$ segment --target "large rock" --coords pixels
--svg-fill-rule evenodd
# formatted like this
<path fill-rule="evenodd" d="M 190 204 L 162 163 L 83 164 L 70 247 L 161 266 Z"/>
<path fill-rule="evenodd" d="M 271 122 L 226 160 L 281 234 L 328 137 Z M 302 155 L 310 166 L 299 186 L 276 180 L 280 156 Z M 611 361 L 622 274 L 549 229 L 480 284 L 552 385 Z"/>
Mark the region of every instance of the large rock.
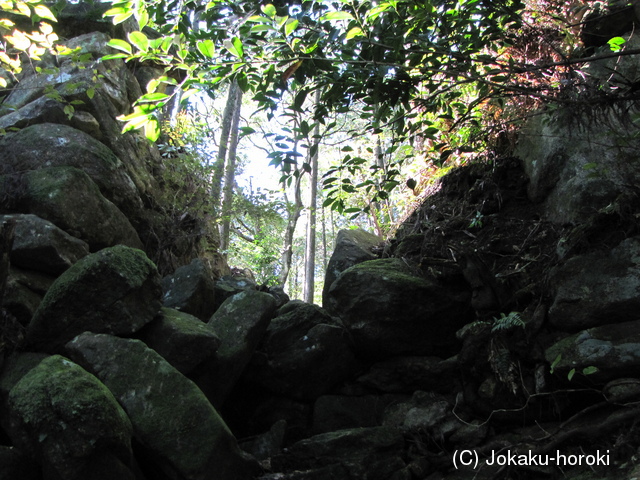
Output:
<path fill-rule="evenodd" d="M 35 313 L 47 291 L 55 280 L 54 276 L 48 275 L 33 271 L 20 269 L 13 266 L 10 270 L 2 302 L 2 304 L 22 325 L 27 326 Z"/>
<path fill-rule="evenodd" d="M 136 212 L 142 209 L 142 203 L 135 186 L 126 172 L 122 163 L 107 146 L 85 133 L 69 126 L 51 123 L 43 123 L 30 126 L 0 139 L 0 174 L 67 166 L 77 168 L 85 172 L 99 188 L 103 196 L 113 203 L 126 214 L 130 212 Z"/>
<path fill-rule="evenodd" d="M 128 418 L 109 390 L 93 376 L 77 365 L 63 357 L 57 355 L 45 359 L 23 377 L 9 392 L 9 412 L 12 422 L 10 434 L 15 445 L 32 454 L 41 462 L 43 475 L 45 479 L 83 480 L 90 478 L 98 480 L 127 479 L 131 480 L 135 478 L 130 469 L 132 458 L 131 444 L 132 428 Z"/>
<path fill-rule="evenodd" d="M 80 48 L 82 60 L 71 62 L 62 56 L 60 66 L 55 66 L 56 72 L 47 71 L 37 74 L 26 75 L 21 80 L 21 88 L 13 90 L 4 103 L 15 108 L 15 112 L 0 111 L 0 128 L 23 127 L 45 122 L 53 122 L 70 125 L 81 129 L 102 141 L 117 157 L 126 161 L 123 165 L 126 174 L 132 180 L 141 196 L 152 196 L 158 185 L 153 175 L 161 166 L 161 159 L 156 146 L 151 144 L 138 131 L 122 134 L 120 122 L 116 119 L 119 115 L 130 113 L 131 102 L 142 95 L 141 89 L 133 74 L 121 60 L 99 61 L 101 56 L 115 51 L 106 45 L 110 38 L 103 33 L 91 32 L 68 41 L 69 48 Z M 44 97 L 45 88 L 53 87 L 64 103 L 75 102 L 76 112 L 69 118 L 61 109 L 65 106 L 61 102 Z M 65 12 L 75 5 L 65 6 Z M 85 118 L 93 118 L 89 123 Z"/>
<path fill-rule="evenodd" d="M 547 220 L 561 224 L 573 223 L 579 224 L 584 222 L 597 211 L 607 207 L 623 192 L 634 190 L 630 187 L 640 181 L 639 159 L 636 153 L 640 147 L 640 139 L 629 134 L 628 121 L 614 111 L 613 107 L 594 113 L 591 104 L 584 105 L 589 111 L 582 112 L 571 106 L 554 110 L 550 113 L 532 116 L 525 127 L 518 133 L 518 145 L 514 154 L 523 160 L 525 171 L 530 180 L 528 190 L 529 198 L 535 202 L 544 202 L 544 210 Z M 601 68 L 596 81 L 611 85 L 623 82 L 637 74 L 637 62 L 633 61 L 631 77 L 622 74 L 618 81 L 612 80 L 619 70 L 618 59 L 611 59 L 612 63 Z"/>
<path fill-rule="evenodd" d="M 229 298 L 237 294 L 247 290 L 257 290 L 257 285 L 253 279 L 251 278 L 239 275 L 225 275 L 217 279 L 216 279 L 214 288 L 215 290 L 215 305 L 214 309 L 216 310 Z"/>
<path fill-rule="evenodd" d="M 623 241 L 616 247 L 607 252 L 595 252 L 591 254 L 573 257 L 555 272 L 552 278 L 552 284 L 556 291 L 554 301 L 549 310 L 549 321 L 556 328 L 571 332 L 606 324 L 630 321 L 638 318 L 637 312 L 640 308 L 640 237 L 634 237 Z"/>
<path fill-rule="evenodd" d="M 368 357 L 379 359 L 403 355 L 429 355 L 448 356 L 454 352 L 456 344 L 455 332 L 471 319 L 469 290 L 440 285 L 435 279 L 415 276 L 407 264 L 400 259 L 379 259 L 358 264 L 344 271 L 332 285 L 328 293 L 328 311 L 338 313 L 352 338 L 356 352 Z"/>
<path fill-rule="evenodd" d="M 548 363 L 553 365 L 553 371 L 562 379 L 567 380 L 570 371 L 575 369 L 575 379 L 584 380 L 584 375 L 591 381 L 604 382 L 623 377 L 637 377 L 640 373 L 640 320 L 592 328 L 566 337 L 545 350 L 545 357 Z M 597 371 L 593 371 L 592 367 L 596 367 Z"/>
<path fill-rule="evenodd" d="M 9 392 L 28 372 L 40 364 L 41 361 L 49 356 L 45 354 L 30 352 L 25 352 L 21 353 L 15 353 L 6 359 L 0 371 L 0 424 L 4 430 L 8 430 L 11 422 L 8 413 Z"/>
<path fill-rule="evenodd" d="M 315 399 L 349 377 L 354 368 L 354 356 L 350 348 L 347 334 L 342 326 L 324 310 L 314 305 L 300 303 L 294 308 L 272 320 L 247 372 L 251 379 L 273 393 L 301 399 Z M 311 377 L 308 372 L 314 372 Z"/>
<path fill-rule="evenodd" d="M 118 244 L 141 248 L 142 244 L 136 231 L 123 213 L 111 202 L 102 196 L 99 189 L 87 174 L 74 167 L 51 167 L 38 170 L 31 170 L 19 176 L 13 174 L 0 176 L 0 186 L 10 195 L 0 200 L 0 212 L 10 213 L 14 212 L 34 214 L 51 222 L 69 234 L 88 243 L 92 251 Z"/>
<path fill-rule="evenodd" d="M 406 465 L 402 457 L 404 440 L 399 430 L 388 427 L 374 427 L 368 428 L 350 429 L 320 434 L 296 443 L 288 447 L 285 452 L 272 458 L 272 468 L 276 471 L 319 471 L 326 476 L 306 476 L 300 478 L 333 478 L 341 480 L 408 480 L 413 477 L 405 470 Z"/>
<path fill-rule="evenodd" d="M 122 246 L 115 246 L 85 257 L 60 276 L 48 291 L 34 316 L 27 333 L 27 343 L 33 348 L 52 352 L 59 351 L 64 344 L 80 333 L 87 331 L 102 333 L 129 334 L 136 332 L 153 319 L 160 309 L 160 279 L 155 266 L 142 251 Z"/>
<path fill-rule="evenodd" d="M 66 346 L 71 357 L 99 378 L 111 391 L 127 413 L 132 423 L 135 437 L 150 456 L 149 463 L 140 467 L 152 470 L 155 464 L 164 476 L 173 480 L 229 480 L 250 479 L 256 472 L 257 463 L 241 452 L 234 437 L 216 411 L 197 387 L 170 365 L 158 354 L 138 340 L 124 339 L 103 334 L 84 333 L 77 337 Z"/>
<path fill-rule="evenodd" d="M 276 308 L 276 300 L 269 294 L 252 290 L 247 290 L 228 298 L 209 320 L 208 325 L 221 341 L 215 358 L 203 364 L 194 375 L 199 386 L 211 401 L 215 407 L 220 408 L 250 360 L 252 355 L 267 329 Z"/>
<path fill-rule="evenodd" d="M 382 240 L 378 236 L 361 229 L 340 230 L 336 238 L 336 244 L 326 270 L 322 295 L 323 305 L 327 309 L 327 295 L 332 284 L 344 270 L 352 266 L 365 261 L 375 259 L 376 255 L 372 253 L 372 248 L 380 244 Z"/>
<path fill-rule="evenodd" d="M 334 395 L 325 395 L 318 398 L 314 404 L 312 429 L 315 434 L 347 429 L 378 426 L 382 425 L 384 412 L 389 405 L 405 399 L 407 396 L 393 395 L 366 395 L 356 396 Z"/>
<path fill-rule="evenodd" d="M 162 307 L 160 314 L 151 322 L 145 326 L 139 334 L 140 338 L 150 347 L 157 352 L 175 368 L 183 374 L 188 373 L 205 359 L 214 355 L 220 344 L 220 340 L 210 328 L 196 317 L 176 310 Z"/>
<path fill-rule="evenodd" d="M 461 383 L 460 375 L 456 356 L 443 360 L 437 357 L 397 357 L 374 364 L 367 372 L 358 378 L 358 382 L 366 387 L 389 393 L 411 393 L 417 390 L 429 391 L 443 393 L 453 390 L 457 384 Z"/>
<path fill-rule="evenodd" d="M 16 222 L 15 236 L 10 257 L 12 265 L 26 269 L 34 270 L 54 275 L 58 275 L 75 263 L 75 262 L 89 253 L 89 246 L 84 242 L 71 236 L 48 221 L 33 215 L 0 215 L 0 222 L 11 219 Z"/>
<path fill-rule="evenodd" d="M 208 320 L 215 311 L 215 286 L 210 272 L 201 259 L 195 259 L 189 264 L 179 268 L 171 275 L 164 277 L 162 281 L 163 293 L 163 303 L 165 307 L 172 308 L 192 315 L 204 321 Z"/>

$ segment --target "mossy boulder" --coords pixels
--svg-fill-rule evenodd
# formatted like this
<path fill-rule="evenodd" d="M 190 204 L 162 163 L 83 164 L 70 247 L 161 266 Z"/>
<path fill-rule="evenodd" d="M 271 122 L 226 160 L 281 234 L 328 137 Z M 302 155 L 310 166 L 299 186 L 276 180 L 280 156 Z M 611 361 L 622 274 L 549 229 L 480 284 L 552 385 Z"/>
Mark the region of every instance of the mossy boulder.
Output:
<path fill-rule="evenodd" d="M 326 270 L 323 290 L 322 294 L 323 304 L 324 308 L 329 308 L 328 295 L 331 286 L 341 273 L 350 267 L 359 263 L 375 259 L 376 255 L 371 251 L 374 247 L 381 244 L 381 238 L 364 230 L 359 229 L 345 229 L 338 232 L 336 239 L 336 244 Z"/>
<path fill-rule="evenodd" d="M 53 352 L 59 351 L 62 346 L 78 334 L 87 331 L 128 335 L 136 332 L 153 319 L 160 309 L 160 298 L 161 294 L 160 279 L 155 266 L 142 251 L 123 246 L 115 246 L 100 251 L 83 258 L 58 278 L 47 292 L 34 316 L 27 333 L 27 343 L 30 348 Z"/>
<path fill-rule="evenodd" d="M 155 464 L 162 472 L 158 477 L 179 480 L 233 480 L 250 479 L 256 472 L 257 463 L 241 452 L 234 437 L 224 422 L 199 389 L 158 354 L 139 340 L 125 339 L 103 334 L 87 333 L 79 335 L 65 347 L 72 358 L 94 374 L 111 390 L 131 419 L 136 439 L 148 454 L 150 463 L 145 464 L 140 460 L 142 469 L 152 469 Z"/>
<path fill-rule="evenodd" d="M 640 237 L 632 237 L 623 241 L 616 247 L 607 252 L 596 252 L 571 258 L 553 273 L 551 281 L 556 296 L 549 310 L 549 321 L 557 329 L 570 332 L 574 332 L 601 325 L 631 321 L 637 319 L 640 306 Z"/>
<path fill-rule="evenodd" d="M 545 357 L 548 363 L 553 366 L 553 371 L 562 380 L 567 381 L 569 372 L 573 370 L 576 379 L 584 380 L 601 383 L 626 376 L 633 377 L 640 375 L 640 320 L 633 321 L 591 328 L 560 340 L 545 350 Z"/>
<path fill-rule="evenodd" d="M 246 290 L 227 299 L 209 320 L 208 325 L 221 341 L 215 358 L 202 364 L 194 373 L 196 382 L 211 401 L 216 408 L 220 408 L 250 360 L 258 344 L 264 335 L 276 309 L 276 301 L 273 296 L 266 293 L 253 290 Z"/>
<path fill-rule="evenodd" d="M 253 381 L 273 393 L 306 400 L 315 399 L 347 379 L 353 373 L 355 365 L 355 357 L 350 347 L 347 333 L 338 321 L 318 306 L 305 303 L 300 303 L 294 308 L 281 315 L 277 316 L 271 321 L 247 371 L 247 375 Z"/>
<path fill-rule="evenodd" d="M 89 478 L 97 480 L 110 480 L 114 479 L 131 480 L 135 478 L 130 469 L 132 458 L 131 443 L 132 427 L 126 415 L 111 393 L 100 381 L 76 364 L 61 356 L 56 355 L 43 360 L 26 374 L 9 392 L 9 412 L 12 421 L 10 435 L 16 446 L 34 456 L 42 466 L 43 477 L 47 479 L 82 480 Z"/>
<path fill-rule="evenodd" d="M 367 261 L 353 266 L 344 271 L 329 288 L 328 297 L 329 312 L 338 312 L 352 338 L 356 352 L 368 358 L 379 359 L 402 355 L 429 355 L 448 356 L 454 353 L 457 343 L 455 332 L 472 319 L 470 305 L 471 293 L 467 285 L 442 285 L 437 279 L 425 276 L 419 276 L 401 259 L 390 258 Z"/>
<path fill-rule="evenodd" d="M 31 270 L 57 275 L 61 273 L 72 265 L 78 260 L 89 253 L 89 246 L 84 242 L 68 234 L 50 222 L 33 215 L 0 215 L 0 223 L 4 220 L 14 220 L 16 224 L 15 236 L 10 257 L 12 265 Z"/>
<path fill-rule="evenodd" d="M 192 315 L 206 322 L 215 311 L 215 287 L 212 275 L 202 259 L 196 258 L 190 264 L 180 267 L 171 275 L 164 277 L 162 281 L 163 293 L 163 303 L 165 307 L 173 308 Z"/>
<path fill-rule="evenodd" d="M 104 197 L 97 186 L 85 172 L 74 167 L 53 167 L 37 170 L 32 170 L 20 175 L 15 174 L 0 176 L 0 184 L 9 195 L 0 206 L 0 213 L 31 213 L 51 222 L 69 234 L 88 243 L 92 251 L 118 244 L 141 248 L 142 244 L 136 231 L 127 218 L 115 205 Z"/>
<path fill-rule="evenodd" d="M 51 123 L 44 123 L 26 127 L 19 131 L 0 138 L 0 174 L 64 166 L 77 168 L 85 172 L 99 188 L 102 195 L 126 214 L 133 214 L 142 209 L 142 203 L 135 186 L 127 174 L 121 161 L 107 146 L 85 133 L 69 126 Z"/>
<path fill-rule="evenodd" d="M 146 344 L 157 352 L 175 368 L 184 374 L 188 373 L 205 359 L 214 355 L 220 344 L 220 340 L 217 336 L 205 323 L 193 316 L 177 310 L 163 307 L 159 315 L 140 332 L 139 336 Z"/>

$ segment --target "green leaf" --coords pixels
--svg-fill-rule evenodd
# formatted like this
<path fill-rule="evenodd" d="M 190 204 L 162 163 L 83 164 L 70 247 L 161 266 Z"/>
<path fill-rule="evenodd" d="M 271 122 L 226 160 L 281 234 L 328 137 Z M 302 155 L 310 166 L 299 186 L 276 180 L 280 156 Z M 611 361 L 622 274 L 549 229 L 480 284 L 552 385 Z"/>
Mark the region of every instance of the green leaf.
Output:
<path fill-rule="evenodd" d="M 349 40 L 356 37 L 360 36 L 364 36 L 364 34 L 361 28 L 359 27 L 354 27 L 347 32 L 346 36 L 346 40 Z"/>
<path fill-rule="evenodd" d="M 347 12 L 342 11 L 338 11 L 336 12 L 330 12 L 321 17 L 320 21 L 328 21 L 349 20 L 354 20 L 354 19 L 353 15 Z"/>
<path fill-rule="evenodd" d="M 562 358 L 562 354 L 558 354 L 557 356 L 552 363 L 550 367 L 550 373 L 553 374 L 555 369 L 560 362 Z"/>
<path fill-rule="evenodd" d="M 145 7 L 143 10 L 139 12 L 137 19 L 138 19 L 139 28 L 141 29 L 145 27 L 148 24 L 149 20 L 149 15 Z"/>
<path fill-rule="evenodd" d="M 299 23 L 299 21 L 295 19 L 289 19 L 285 25 L 285 35 L 288 36 L 295 31 Z"/>
<path fill-rule="evenodd" d="M 242 41 L 238 37 L 234 37 L 232 40 L 228 40 L 224 42 L 225 47 L 229 50 L 230 53 L 238 58 L 242 59 L 244 52 Z"/>
<path fill-rule="evenodd" d="M 114 16 L 112 21 L 114 25 L 117 25 L 125 21 L 133 15 L 135 13 L 132 11 L 129 12 L 117 15 Z"/>
<path fill-rule="evenodd" d="M 124 53 L 118 53 L 116 54 L 112 54 L 101 57 L 101 60 L 105 61 L 109 60 L 118 59 L 127 58 L 130 56 Z"/>
<path fill-rule="evenodd" d="M 620 51 L 623 47 L 626 42 L 626 40 L 622 37 L 613 37 L 606 43 L 608 43 L 611 50 L 611 51 L 616 52 Z"/>
<path fill-rule="evenodd" d="M 139 31 L 134 31 L 129 33 L 128 37 L 130 42 L 137 47 L 141 51 L 147 52 L 149 48 L 149 43 L 148 39 L 145 34 Z"/>
<path fill-rule="evenodd" d="M 210 39 L 205 39 L 207 40 L 198 41 L 196 45 L 197 48 L 202 55 L 208 58 L 213 58 L 215 53 L 215 47 L 214 42 Z"/>
<path fill-rule="evenodd" d="M 574 368 L 570 370 L 567 377 L 570 382 L 575 374 L 576 370 L 575 368 Z"/>
<path fill-rule="evenodd" d="M 144 132 L 145 136 L 149 141 L 154 142 L 157 140 L 160 135 L 160 131 L 158 122 L 155 118 L 151 118 L 148 122 L 144 124 Z"/>
<path fill-rule="evenodd" d="M 127 42 L 123 40 L 119 39 L 112 39 L 106 44 L 109 46 L 115 49 L 131 54 L 132 50 L 131 45 Z"/>
<path fill-rule="evenodd" d="M 598 372 L 599 370 L 597 367 L 593 366 L 588 366 L 590 367 L 585 367 L 582 371 L 583 375 L 590 375 Z"/>
<path fill-rule="evenodd" d="M 120 15 L 128 12 L 131 11 L 130 8 L 119 7 L 115 7 L 110 9 L 109 9 L 102 15 L 105 17 Z"/>
<path fill-rule="evenodd" d="M 34 10 L 35 14 L 39 16 L 40 18 L 48 20 L 55 22 L 57 22 L 57 19 L 47 6 L 43 5 L 35 5 Z"/>
<path fill-rule="evenodd" d="M 88 89 L 87 89 L 86 93 L 89 99 L 93 99 L 93 98 L 95 95 L 95 89 L 96 88 L 92 87 Z"/>
<path fill-rule="evenodd" d="M 271 4 L 268 4 L 261 7 L 261 11 L 266 15 L 271 18 L 275 17 L 277 13 L 275 6 Z"/>
<path fill-rule="evenodd" d="M 152 103 L 161 101 L 166 99 L 170 96 L 164 93 L 156 92 L 154 93 L 148 93 L 142 96 L 138 99 L 138 102 L 143 103 Z"/>

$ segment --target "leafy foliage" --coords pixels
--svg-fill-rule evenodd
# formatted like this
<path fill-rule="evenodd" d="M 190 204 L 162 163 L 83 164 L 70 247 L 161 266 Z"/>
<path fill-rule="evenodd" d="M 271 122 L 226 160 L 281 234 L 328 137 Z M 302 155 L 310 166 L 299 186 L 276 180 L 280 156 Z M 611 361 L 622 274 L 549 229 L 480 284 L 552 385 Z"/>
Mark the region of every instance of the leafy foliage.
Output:
<path fill-rule="evenodd" d="M 49 22 L 57 22 L 56 18 L 49 8 L 38 0 L 2 0 L 0 4 L 0 14 L 5 18 L 0 18 L 0 67 L 8 72 L 9 76 L 0 75 L 0 88 L 7 88 L 9 77 L 15 77 L 22 69 L 20 58 L 20 53 L 25 53 L 30 60 L 39 60 L 48 51 L 61 54 L 64 50 L 64 46 L 56 51 L 55 44 L 58 38 Z M 26 17 L 31 19 L 34 24 L 38 22 L 38 29 L 28 33 L 16 28 L 17 17 Z"/>
<path fill-rule="evenodd" d="M 306 2 L 260 4 L 250 1 L 232 3 L 225 0 L 170 2 L 155 0 L 151 2 L 118 2 L 107 13 L 116 23 L 135 15 L 141 29 L 130 34 L 127 42 L 115 39 L 111 45 L 121 52 L 108 57 L 151 62 L 182 73 L 175 85 L 188 90 L 213 87 L 233 78 L 245 92 L 251 91 L 260 108 L 273 116 L 285 92 L 295 92 L 291 109 L 301 109 L 311 92 L 321 91 L 320 101 L 307 128 L 307 134 L 315 121 L 326 126 L 331 112 L 358 111 L 362 123 L 352 135 L 389 133 L 393 141 L 385 147 L 384 154 L 392 157 L 399 147 L 409 144 L 426 145 L 434 156 L 433 161 L 440 166 L 453 155 L 461 155 L 484 143 L 485 127 L 495 136 L 509 131 L 515 108 L 534 108 L 541 99 L 561 98 L 567 85 L 576 86 L 572 56 L 581 55 L 575 17 L 586 13 L 556 0 L 503 0 L 492 2 L 477 0 L 432 0 L 420 3 L 410 0 Z M 399 183 L 399 169 L 392 164 L 380 170 L 375 161 L 346 152 L 343 160 L 325 179 L 326 205 L 348 214 L 344 197 L 363 190 L 370 204 L 384 201 Z M 156 113 L 176 94 L 161 94 L 151 84 L 137 103 L 133 113 L 124 117 L 125 129 L 145 127 L 148 138 L 158 137 Z M 285 182 L 302 170 L 290 167 L 300 159 L 284 147 L 271 159 L 282 168 Z M 609 48 L 618 51 L 625 47 L 619 36 L 610 40 Z M 304 124 L 294 127 L 291 138 L 304 137 Z M 363 171 L 368 179 L 355 183 L 349 177 Z M 157 31 L 152 37 L 144 27 L 152 27 Z M 380 178 L 370 179 L 371 170 Z M 404 158 L 395 159 L 401 167 Z"/>

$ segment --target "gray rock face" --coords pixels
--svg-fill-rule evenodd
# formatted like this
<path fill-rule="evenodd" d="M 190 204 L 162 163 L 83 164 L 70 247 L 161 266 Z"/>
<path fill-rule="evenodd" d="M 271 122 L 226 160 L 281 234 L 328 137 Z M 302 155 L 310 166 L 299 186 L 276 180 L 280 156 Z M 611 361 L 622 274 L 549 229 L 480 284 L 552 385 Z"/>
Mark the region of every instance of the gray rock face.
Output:
<path fill-rule="evenodd" d="M 246 290 L 256 290 L 257 286 L 254 280 L 245 277 L 239 276 L 226 275 L 215 280 L 215 311 L 229 298 Z"/>
<path fill-rule="evenodd" d="M 132 457 L 131 444 L 132 428 L 128 418 L 109 390 L 93 376 L 66 358 L 57 355 L 45 359 L 27 373 L 9 392 L 9 410 L 12 420 L 11 437 L 17 446 L 40 459 L 44 478 L 58 478 L 68 480 L 93 478 L 99 480 L 118 478 L 132 480 L 134 476 L 130 469 Z"/>
<path fill-rule="evenodd" d="M 164 277 L 162 281 L 163 293 L 163 303 L 165 307 L 172 308 L 189 314 L 207 322 L 215 310 L 215 287 L 210 273 L 201 259 L 194 259 L 190 264 L 179 268 L 171 275 Z"/>
<path fill-rule="evenodd" d="M 290 396 L 301 399 L 315 399 L 349 377 L 354 367 L 354 356 L 349 345 L 348 336 L 343 328 L 325 311 L 314 305 L 301 303 L 294 309 L 276 317 L 272 320 L 249 369 L 248 374 L 251 379 L 273 393 Z M 309 372 L 313 372 L 313 381 L 309 381 Z"/>
<path fill-rule="evenodd" d="M 227 480 L 248 479 L 257 473 L 257 463 L 241 452 L 234 437 L 218 414 L 195 384 L 182 375 L 155 352 L 138 340 L 124 339 L 102 334 L 83 333 L 66 346 L 71 357 L 99 378 L 112 392 L 131 420 L 135 437 L 151 455 L 152 459 L 167 477 L 176 480 Z"/>
<path fill-rule="evenodd" d="M 382 425 L 385 410 L 390 405 L 406 399 L 406 396 L 396 395 L 366 395 L 356 396 L 334 395 L 325 395 L 318 398 L 314 404 L 313 413 L 313 424 L 312 429 L 315 434 L 347 429 L 379 426 Z"/>
<path fill-rule="evenodd" d="M 562 330 L 572 332 L 600 325 L 630 321 L 638 318 L 637 312 L 640 308 L 640 237 L 634 237 L 623 241 L 615 248 L 606 253 L 597 252 L 587 255 L 573 257 L 555 272 L 552 281 L 556 291 L 554 301 L 549 311 L 549 321 L 555 327 Z"/>
<path fill-rule="evenodd" d="M 160 279 L 155 266 L 142 251 L 122 246 L 115 246 L 85 257 L 60 276 L 48 291 L 34 316 L 27 333 L 27 343 L 35 348 L 52 352 L 59 351 L 64 344 L 80 333 L 87 331 L 121 334 L 130 334 L 139 330 L 152 319 L 160 309 Z"/>
<path fill-rule="evenodd" d="M 57 275 L 67 269 L 77 261 L 89 253 L 89 248 L 86 243 L 69 235 L 51 223 L 34 215 L 0 215 L 0 221 L 11 219 L 15 220 L 16 224 L 15 236 L 10 257 L 12 265 L 22 268 Z"/>
<path fill-rule="evenodd" d="M 406 465 L 401 456 L 404 440 L 399 430 L 389 427 L 374 427 L 370 428 L 352 429 L 320 434 L 296 443 L 287 448 L 287 455 L 277 456 L 272 459 L 272 465 L 276 471 L 280 470 L 319 471 L 316 473 L 328 475 L 322 478 L 382 480 L 409 479 L 410 475 L 401 473 Z"/>
<path fill-rule="evenodd" d="M 547 115 L 534 116 L 520 134 L 515 155 L 523 160 L 526 172 L 530 180 L 528 191 L 530 199 L 535 202 L 544 202 L 546 216 L 549 220 L 561 224 L 571 223 L 576 224 L 582 223 L 594 213 L 612 203 L 618 195 L 629 190 L 629 185 L 637 184 L 640 179 L 639 161 L 636 153 L 640 145 L 638 139 L 629 135 L 627 121 L 618 119 L 616 115 L 604 113 L 591 117 L 572 111 L 572 106 Z M 621 71 L 616 62 L 602 68 L 599 74 L 605 74 L 603 81 L 612 84 L 613 71 Z"/>
<path fill-rule="evenodd" d="M 0 139 L 0 174 L 19 172 L 55 167 L 75 167 L 85 172 L 99 188 L 103 196 L 125 213 L 137 212 L 142 209 L 142 202 L 134 184 L 126 173 L 122 163 L 107 146 L 85 133 L 69 126 L 51 123 L 43 123 L 30 126 Z"/>
<path fill-rule="evenodd" d="M 140 332 L 140 338 L 150 347 L 158 353 L 174 367 L 183 374 L 187 374 L 205 359 L 214 355 L 220 344 L 220 340 L 209 327 L 197 318 L 186 313 L 167 308 L 162 308 L 160 314 Z"/>
<path fill-rule="evenodd" d="M 557 342 L 545 351 L 545 357 L 548 363 L 554 365 L 554 370 L 561 379 L 567 379 L 568 373 L 574 368 L 578 379 L 581 375 L 587 376 L 589 380 L 596 382 L 603 382 L 626 376 L 636 376 L 640 374 L 640 320 L 592 328 L 569 336 Z M 591 367 L 595 367 L 598 371 L 590 373 Z"/>
<path fill-rule="evenodd" d="M 84 128 L 89 125 L 84 131 L 101 140 L 118 158 L 127 159 L 123 166 L 140 195 L 150 194 L 158 185 L 150 172 L 159 167 L 161 161 L 157 148 L 151 145 L 138 132 L 121 133 L 121 127 L 116 117 L 129 111 L 131 99 L 141 96 L 140 86 L 122 61 L 97 62 L 98 58 L 107 53 L 112 53 L 112 49 L 105 44 L 110 39 L 103 33 L 93 32 L 67 41 L 71 49 L 79 46 L 93 57 L 84 63 L 84 68 L 79 69 L 71 62 L 62 62 L 59 72 L 28 75 L 21 80 L 21 88 L 13 90 L 5 103 L 18 109 L 11 113 L 0 111 L 0 128 L 21 127 L 48 122 L 53 122 Z M 76 106 L 77 112 L 70 119 L 62 110 L 65 105 L 43 96 L 46 85 L 52 86 L 67 103 L 79 99 L 83 104 Z M 86 121 L 87 114 L 95 119 L 96 123 Z M 93 90 L 93 95 L 88 94 L 88 90 Z M 94 81 L 94 75 L 98 77 L 98 82 Z M 98 131 L 94 125 L 99 125 Z"/>
<path fill-rule="evenodd" d="M 373 247 L 381 243 L 381 239 L 377 236 L 361 229 L 354 230 L 340 230 L 337 235 L 335 247 L 327 267 L 322 296 L 324 308 L 329 308 L 327 297 L 330 288 L 333 282 L 337 279 L 341 272 L 352 266 L 365 261 L 377 258 L 371 251 Z"/>
<path fill-rule="evenodd" d="M 444 360 L 437 357 L 419 357 L 398 357 L 374 364 L 366 373 L 358 378 L 358 382 L 366 387 L 373 388 L 383 392 L 396 393 L 411 393 L 417 390 L 430 391 L 444 393 L 452 390 L 459 379 L 458 374 L 457 356 Z"/>
<path fill-rule="evenodd" d="M 455 332 L 470 320 L 470 292 L 440 285 L 435 280 L 417 277 L 401 259 L 380 259 L 358 264 L 344 271 L 332 285 L 328 293 L 329 312 L 338 312 L 345 326 L 352 337 L 356 353 L 378 359 L 402 355 L 450 355 L 456 344 Z"/>
<path fill-rule="evenodd" d="M 12 267 L 7 282 L 6 287 L 2 301 L 2 305 L 15 316 L 22 325 L 27 326 L 31 320 L 47 291 L 54 282 L 56 277 L 36 272 Z"/>
<path fill-rule="evenodd" d="M 415 431 L 429 432 L 434 438 L 445 439 L 449 437 L 465 425 L 465 424 L 452 413 L 453 406 L 444 396 L 420 391 L 416 391 L 410 400 L 396 403 L 388 408 L 385 412 L 383 424 L 394 427 L 406 432 Z"/>
<path fill-rule="evenodd" d="M 125 215 L 112 203 L 103 197 L 96 185 L 86 173 L 74 167 L 51 167 L 38 170 L 32 170 L 20 176 L 8 175 L 0 176 L 0 184 L 9 194 L 9 198 L 0 204 L 0 212 L 10 212 L 31 213 L 51 222 L 69 234 L 88 243 L 92 251 L 118 244 L 122 244 L 141 249 L 142 245 L 137 233 Z"/>
<path fill-rule="evenodd" d="M 196 374 L 196 382 L 211 401 L 215 407 L 220 407 L 224 402 L 250 360 L 259 342 L 263 336 L 272 318 L 276 308 L 276 301 L 271 295 L 253 290 L 247 290 L 228 298 L 209 320 L 208 325 L 221 341 L 215 359 L 202 365 Z"/>

